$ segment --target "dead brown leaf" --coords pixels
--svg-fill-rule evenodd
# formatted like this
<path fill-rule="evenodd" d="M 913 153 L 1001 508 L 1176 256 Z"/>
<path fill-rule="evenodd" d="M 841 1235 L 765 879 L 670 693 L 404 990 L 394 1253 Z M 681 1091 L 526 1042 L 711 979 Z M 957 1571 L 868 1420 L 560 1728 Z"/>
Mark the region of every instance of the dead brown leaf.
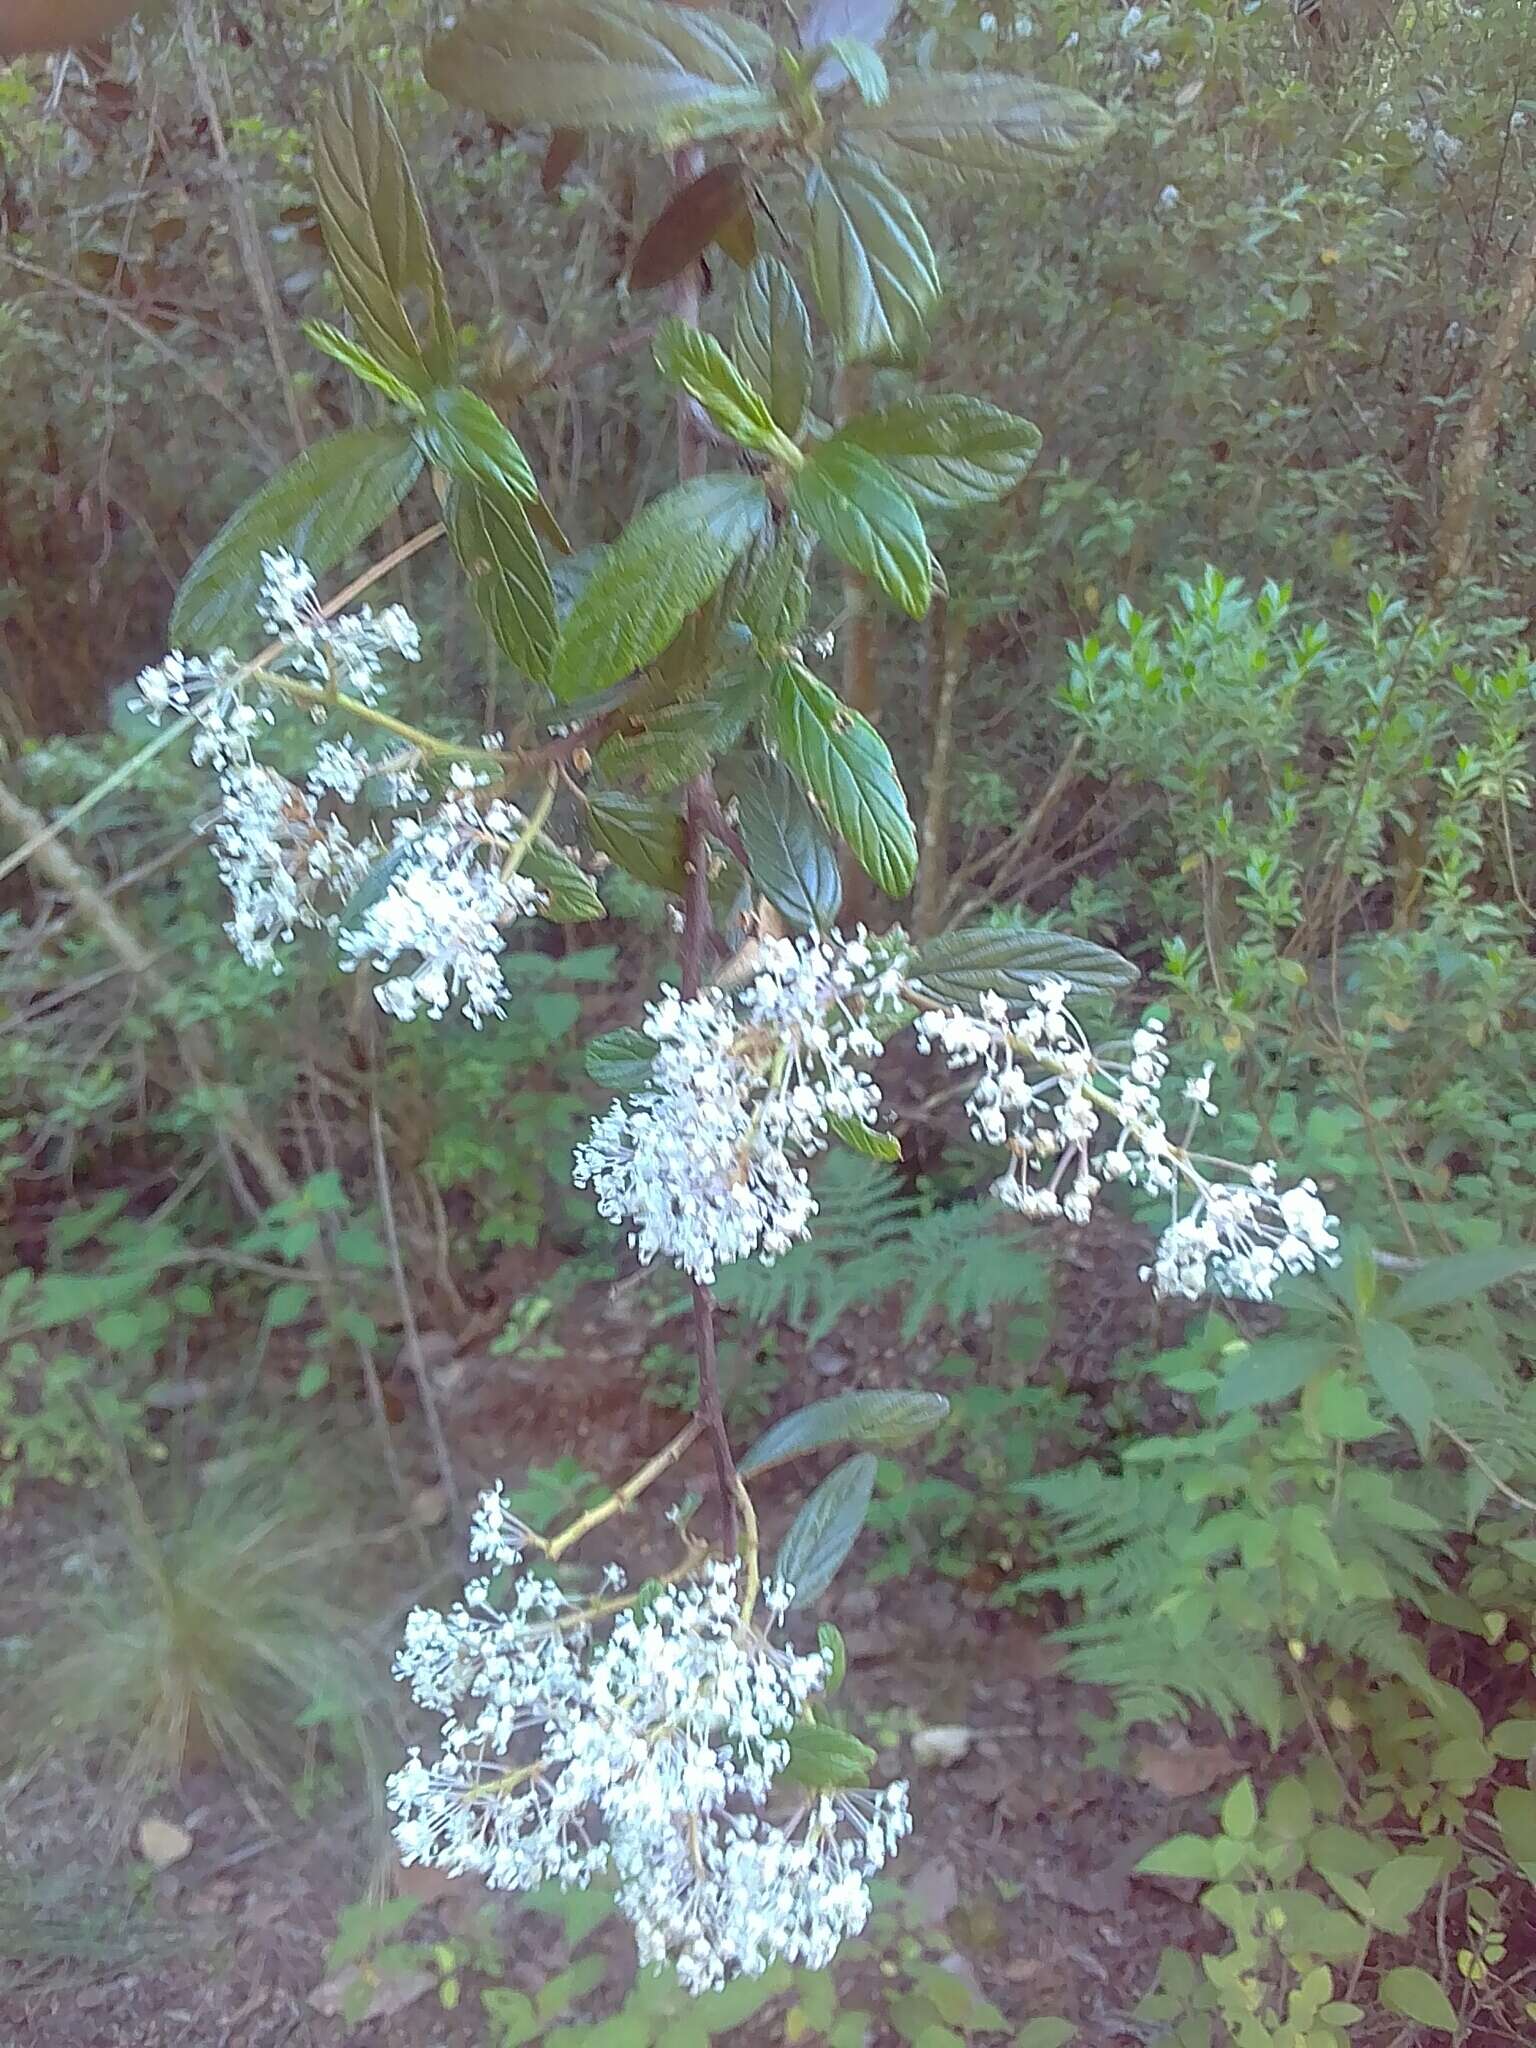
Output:
<path fill-rule="evenodd" d="M 1142 1742 L 1135 1750 L 1132 1775 L 1169 1798 L 1189 1797 L 1203 1792 L 1241 1770 L 1240 1761 L 1225 1744 L 1167 1747 L 1151 1742 Z"/>
<path fill-rule="evenodd" d="M 433 1988 L 438 1980 L 433 1972 L 418 1969 L 378 1972 L 352 1963 L 318 1985 L 309 1995 L 309 2005 L 327 2018 L 340 2015 L 345 2007 L 350 2022 L 359 2027 L 367 2021 L 397 2015 Z M 365 2007 L 362 2002 L 365 1985 L 369 1995 Z"/>

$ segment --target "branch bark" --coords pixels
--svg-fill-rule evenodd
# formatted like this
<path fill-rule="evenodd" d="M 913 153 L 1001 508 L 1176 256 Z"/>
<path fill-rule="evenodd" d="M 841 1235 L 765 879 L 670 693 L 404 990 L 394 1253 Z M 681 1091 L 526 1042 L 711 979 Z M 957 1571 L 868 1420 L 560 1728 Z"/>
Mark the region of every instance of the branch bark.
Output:
<path fill-rule="evenodd" d="M 868 580 L 849 568 L 842 575 L 843 614 L 841 623 L 843 700 L 872 723 L 878 723 L 880 704 L 878 677 L 878 620 Z M 844 365 L 835 378 L 835 420 L 839 426 L 868 406 L 871 376 L 867 364 Z M 843 861 L 843 915 L 848 926 L 868 921 L 874 901 L 873 885 L 849 853 Z"/>
<path fill-rule="evenodd" d="M 913 935 L 921 941 L 933 937 L 938 930 L 947 884 L 947 858 L 950 790 L 952 770 L 954 705 L 960 678 L 964 637 L 952 619 L 947 597 L 936 592 L 929 615 L 930 734 L 924 810 L 920 833 L 920 852 L 913 917 Z"/>
<path fill-rule="evenodd" d="M 1432 562 L 1431 587 L 1435 602 L 1445 602 L 1466 577 L 1471 563 L 1475 521 L 1485 483 L 1508 374 L 1536 307 L 1536 219 L 1533 215 L 1517 253 L 1505 305 L 1485 351 L 1476 386 L 1447 478 L 1446 497 Z"/>

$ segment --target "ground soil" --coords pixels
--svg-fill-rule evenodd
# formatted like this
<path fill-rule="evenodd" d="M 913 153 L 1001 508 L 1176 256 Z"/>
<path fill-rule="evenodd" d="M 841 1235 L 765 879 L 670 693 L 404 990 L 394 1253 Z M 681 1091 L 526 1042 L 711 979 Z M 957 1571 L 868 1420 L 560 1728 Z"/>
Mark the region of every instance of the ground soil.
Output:
<path fill-rule="evenodd" d="M 510 1984 L 534 1987 L 552 1967 L 548 1927 L 472 1885 L 397 1870 L 364 1798 L 342 1788 L 304 1817 L 209 1762 L 127 1814 L 96 1757 L 63 1756 L 19 1771 L 0 1796 L 0 2043 L 52 2048 L 452 2048 L 489 2040 L 473 1976 L 456 2011 L 443 2011 L 433 1990 L 355 2028 L 315 2006 L 339 1912 L 373 1888 L 410 1890 L 423 1900 L 408 1939 L 487 1933 Z M 869 1589 L 851 1576 L 835 1610 L 850 1647 L 849 1707 L 883 1742 L 882 1771 L 910 1775 L 917 1826 L 899 1866 L 909 1920 L 954 1943 L 950 1966 L 1020 2025 L 1039 2013 L 1072 2016 L 1084 2048 L 1122 2048 L 1143 2038 L 1128 2011 L 1153 1978 L 1160 1947 L 1193 1943 L 1198 1921 L 1184 1888 L 1132 1874 L 1146 1847 L 1202 1817 L 1208 1786 L 1241 1766 L 1219 1745 L 1205 1751 L 1172 1732 L 1158 1736 L 1126 1775 L 1089 1767 L 1083 1721 L 1104 1703 L 1061 1677 L 1045 1620 L 993 1606 L 989 1590 L 916 1573 Z M 675 1424 L 637 1398 L 634 1357 L 651 1335 L 633 1329 L 633 1299 L 621 1291 L 576 1302 L 550 1339 L 555 1356 L 525 1367 L 488 1355 L 450 1329 L 427 1344 L 463 1486 L 570 1454 L 609 1474 L 655 1447 Z M 0 1631 L 19 1670 L 59 1558 L 90 1558 L 101 1513 L 62 1496 L 24 1501 L 0 1530 Z M 1136 1249 L 1096 1237 L 1074 1243 L 1062 1280 L 1074 1300 L 1071 1377 L 1090 1387 L 1129 1337 L 1146 1346 L 1145 1307 L 1132 1307 Z M 849 1337 L 846 1385 L 894 1381 L 911 1352 L 869 1319 Z M 396 1434 L 425 1518 L 437 1514 L 436 1483 L 419 1414 L 401 1399 Z M 136 1829 L 146 1810 L 187 1830 L 191 1853 L 156 1872 L 136 1853 Z M 963 1754 L 945 1768 L 915 1761 L 913 1735 L 937 1725 L 971 1730 Z M 830 1390 L 791 1343 L 777 1410 Z M 735 2031 L 744 2044 L 784 2039 L 782 2006 Z M 509 1300 L 538 1277 L 532 1269 L 488 1276 L 483 1298 Z M 771 1535 L 787 1515 L 790 1485 L 776 1474 L 760 1505 Z M 446 1564 L 453 1542 L 446 1520 L 432 1531 Z"/>

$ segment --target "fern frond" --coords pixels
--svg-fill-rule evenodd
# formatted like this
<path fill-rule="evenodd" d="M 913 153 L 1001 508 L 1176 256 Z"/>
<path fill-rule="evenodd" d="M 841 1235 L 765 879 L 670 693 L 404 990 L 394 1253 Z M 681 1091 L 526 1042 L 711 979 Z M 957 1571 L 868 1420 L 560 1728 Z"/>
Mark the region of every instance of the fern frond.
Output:
<path fill-rule="evenodd" d="M 950 1326 L 991 1313 L 1002 1306 L 1043 1302 L 1046 1296 L 1046 1270 L 1042 1259 L 1025 1247 L 1007 1215 L 970 1201 L 917 1219 L 909 1232 L 906 1247 L 909 1264 L 903 1280 L 910 1293 L 901 1333 L 909 1341 L 932 1315 L 939 1314 Z"/>
<path fill-rule="evenodd" d="M 760 1324 L 784 1321 L 813 1340 L 829 1331 L 850 1310 L 870 1304 L 895 1291 L 906 1275 L 900 1245 L 912 1228 L 917 1208 L 915 1200 L 887 1164 L 847 1152 L 829 1154 L 814 1182 L 818 1214 L 813 1239 L 795 1246 L 770 1267 L 750 1260 L 721 1271 L 716 1288 L 718 1302 Z"/>
<path fill-rule="evenodd" d="M 1167 1624 L 1143 1610 L 1141 1614 L 1081 1624 L 1059 1637 L 1067 1645 L 1066 1669 L 1073 1678 L 1112 1690 L 1120 1727 L 1144 1720 L 1188 1719 L 1192 1710 L 1212 1713 L 1229 1733 L 1244 1718 L 1265 1730 L 1273 1742 L 1280 1739 L 1286 1719 L 1286 1698 L 1269 1645 L 1215 1619 L 1192 1643 L 1174 1643 Z"/>
<path fill-rule="evenodd" d="M 1395 1678 L 1432 1706 L 1437 1703 L 1443 1689 L 1429 1671 L 1418 1645 L 1401 1627 L 1393 1611 L 1384 1604 L 1359 1602 L 1318 1612 L 1314 1619 L 1319 1639 L 1333 1654 L 1360 1662 L 1375 1678 Z"/>

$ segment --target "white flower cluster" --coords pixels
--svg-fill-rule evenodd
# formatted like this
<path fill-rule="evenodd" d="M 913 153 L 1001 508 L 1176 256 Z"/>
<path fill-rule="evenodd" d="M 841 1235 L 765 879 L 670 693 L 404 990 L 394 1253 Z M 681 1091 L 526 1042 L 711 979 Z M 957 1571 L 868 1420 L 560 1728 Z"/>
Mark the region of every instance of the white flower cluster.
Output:
<path fill-rule="evenodd" d="M 599 1118 L 575 1157 L 576 1184 L 594 1186 L 602 1215 L 627 1227 L 643 1262 L 663 1255 L 707 1285 L 723 1264 L 753 1256 L 770 1261 L 808 1233 L 815 1208 L 803 1160 L 823 1148 L 838 1124 L 873 1127 L 881 1095 L 867 1069 L 904 1007 L 911 1007 L 916 1043 L 957 1070 L 980 1068 L 966 1101 L 972 1135 L 1010 1155 L 991 1191 L 1024 1216 L 1086 1222 L 1104 1185 L 1119 1181 L 1170 1200 L 1171 1217 L 1147 1277 L 1161 1294 L 1223 1293 L 1267 1300 L 1278 1278 L 1334 1259 L 1337 1229 L 1310 1183 L 1278 1193 L 1274 1167 L 1260 1164 L 1233 1185 L 1206 1171 L 1231 1168 L 1188 1149 L 1195 1124 L 1212 1115 L 1210 1066 L 1183 1087 L 1190 1127 L 1181 1143 L 1169 1135 L 1162 1099 L 1170 1065 L 1161 1025 L 1150 1021 L 1133 1033 L 1125 1058 L 1098 1053 L 1067 1004 L 1069 983 L 1044 976 L 1021 1006 L 988 992 L 970 1009 L 935 1009 L 903 984 L 899 935 L 883 942 L 879 959 L 862 933 L 845 942 L 834 937 L 768 941 L 754 979 L 737 995 L 717 988 L 688 1003 L 669 991 L 648 1010 L 644 1029 L 658 1047 L 646 1086 Z"/>
<path fill-rule="evenodd" d="M 475 1520 L 471 1553 L 517 1575 L 507 1604 L 492 1607 L 488 1579 L 474 1581 L 451 1613 L 420 1610 L 411 1615 L 396 1669 L 422 1705 L 443 1715 L 439 1759 L 427 1764 L 415 1750 L 388 1786 L 401 1860 L 479 1876 L 495 1888 L 526 1889 L 551 1880 L 569 1887 L 612 1876 L 644 1964 L 670 1963 L 694 1993 L 761 1971 L 780 1959 L 820 1968 L 866 1923 L 869 1881 L 910 1828 L 905 1785 L 870 1793 L 798 1793 L 789 1811 L 772 1818 L 763 1810 L 790 1755 L 786 1735 L 826 1680 L 826 1658 L 780 1650 L 740 1614 L 737 1567 L 718 1562 L 612 1617 L 605 1628 L 552 1581 L 520 1570 L 519 1537 L 497 1494 L 486 1495 Z M 768 1605 L 782 1615 L 789 1591 L 778 1587 Z"/>
<path fill-rule="evenodd" d="M 322 725 L 337 693 L 370 707 L 378 702 L 387 659 L 419 660 L 418 631 L 401 606 L 324 616 L 310 571 L 287 553 L 264 554 L 259 615 L 277 643 L 265 671 L 254 672 L 226 648 L 205 659 L 174 653 L 139 677 L 135 703 L 158 724 L 167 714 L 194 720 L 193 759 L 217 772 L 221 801 L 209 829 L 220 874 L 231 896 L 232 915 L 225 929 L 251 964 L 279 969 L 279 948 L 303 926 L 336 933 L 344 969 L 370 964 L 387 976 L 375 992 L 381 1008 L 405 1020 L 424 1010 L 435 1018 L 456 1004 L 475 1025 L 502 1012 L 507 990 L 500 963 L 505 926 L 540 907 L 538 890 L 507 864 L 522 835 L 523 821 L 508 804 L 476 795 L 482 779 L 466 764 L 453 765 L 449 794 L 436 805 L 412 758 L 376 759 L 350 735 L 318 739 L 302 786 L 255 756 L 255 742 L 276 723 L 273 705 L 282 695 L 263 675 L 292 677 L 317 698 L 310 713 Z M 354 837 L 329 800 L 355 805 L 371 786 L 389 806 L 425 806 L 424 814 L 397 816 Z M 382 883 L 373 901 L 345 916 L 371 876 Z"/>
<path fill-rule="evenodd" d="M 1085 1223 L 1104 1184 L 1117 1180 L 1171 1198 L 1172 1212 L 1152 1265 L 1141 1270 L 1159 1294 L 1198 1298 L 1209 1290 L 1256 1300 L 1270 1299 L 1277 1279 L 1335 1261 L 1338 1229 L 1310 1181 L 1280 1193 L 1274 1166 L 1260 1163 L 1237 1185 L 1212 1181 L 1203 1168 L 1219 1164 L 1189 1150 L 1188 1137 L 1201 1116 L 1214 1116 L 1210 1066 L 1183 1088 L 1192 1127 L 1183 1144 L 1170 1139 L 1161 1100 L 1169 1063 L 1161 1025 L 1152 1020 L 1133 1033 L 1127 1062 L 1097 1054 L 1067 1004 L 1069 984 L 1048 977 L 1036 984 L 1035 999 L 1018 1015 L 996 993 L 982 996 L 976 1015 L 960 1010 L 922 1013 L 913 1025 L 920 1045 L 943 1050 L 952 1069 L 980 1064 L 982 1072 L 966 1103 L 973 1133 L 982 1142 L 1008 1148 L 1010 1165 L 992 1187 L 996 1198 L 1025 1215 Z M 1193 1206 L 1181 1216 L 1179 1202 L 1188 1196 Z"/>
<path fill-rule="evenodd" d="M 1174 1220 L 1160 1237 L 1154 1265 L 1140 1270 L 1161 1296 L 1180 1295 L 1196 1300 L 1209 1291 L 1259 1301 L 1271 1299 L 1276 1282 L 1286 1274 L 1303 1273 L 1337 1261 L 1337 1220 L 1328 1213 L 1311 1179 L 1287 1190 L 1277 1190 L 1274 1167 L 1262 1163 L 1253 1167 L 1248 1185 L 1200 1185 L 1189 1215 Z"/>
<path fill-rule="evenodd" d="M 706 1285 L 721 1266 L 756 1254 L 767 1263 L 807 1235 L 815 1207 L 802 1160 L 823 1149 L 835 1122 L 872 1127 L 881 1094 L 866 1069 L 882 1048 L 871 1022 L 892 1005 L 900 981 L 895 959 L 860 933 L 849 939 L 764 940 L 753 979 L 737 994 L 715 988 L 688 1002 L 669 989 L 647 1011 L 643 1029 L 657 1048 L 647 1085 L 598 1119 L 575 1157 L 575 1183 L 594 1186 L 601 1214 L 628 1227 L 642 1263 L 664 1255 Z"/>
<path fill-rule="evenodd" d="M 417 959 L 408 973 L 393 974 L 376 989 L 376 1001 L 390 1014 L 407 1021 L 423 1010 L 436 1019 L 455 1003 L 476 1026 L 488 1015 L 503 1015 L 507 989 L 500 961 L 504 926 L 539 907 L 539 891 L 523 876 L 504 867 L 522 828 L 518 815 L 497 800 L 478 808 L 466 795 L 445 802 L 426 823 L 399 820 L 386 888 L 338 935 L 344 970 L 366 962 L 387 973 L 408 953 Z"/>

